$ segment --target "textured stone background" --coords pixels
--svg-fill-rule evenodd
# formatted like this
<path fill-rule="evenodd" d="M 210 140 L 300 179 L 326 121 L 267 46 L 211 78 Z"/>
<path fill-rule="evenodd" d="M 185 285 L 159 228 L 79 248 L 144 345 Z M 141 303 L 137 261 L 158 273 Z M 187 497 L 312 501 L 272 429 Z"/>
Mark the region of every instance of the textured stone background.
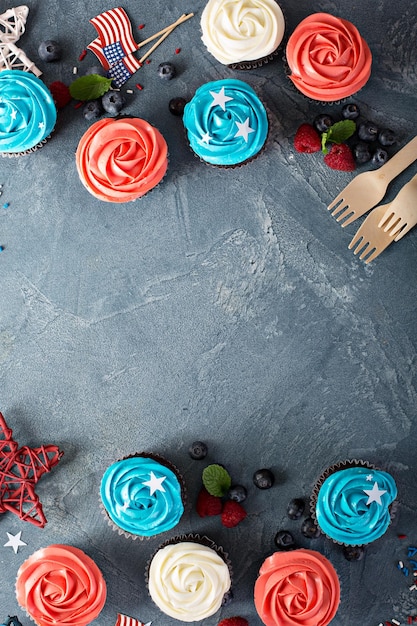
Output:
<path fill-rule="evenodd" d="M 14 599 L 14 578 L 20 564 L 36 549 L 58 541 L 81 547 L 96 560 L 108 583 L 108 601 L 96 625 L 113 626 L 118 611 L 164 626 L 173 623 L 152 605 L 144 584 L 144 566 L 160 541 L 131 542 L 111 531 L 99 509 L 97 495 L 102 472 L 113 460 L 135 451 L 152 450 L 165 454 L 180 467 L 188 486 L 190 505 L 178 531 L 206 533 L 228 549 L 234 570 L 234 602 L 206 622 L 215 626 L 221 616 L 239 614 L 260 625 L 252 602 L 253 588 L 260 562 L 274 550 L 273 537 L 281 527 L 293 531 L 300 545 L 315 548 L 332 560 L 341 578 L 342 600 L 333 626 L 374 625 L 394 617 L 405 624 L 408 614 L 417 614 L 417 594 L 408 590 L 409 581 L 395 568 L 410 543 L 416 544 L 416 293 L 417 239 L 414 231 L 367 267 L 346 248 L 358 224 L 342 229 L 326 211 L 326 205 L 353 176 L 328 170 L 319 155 L 297 155 L 291 144 L 297 126 L 323 110 L 295 92 L 286 78 L 281 58 L 261 69 L 241 74 L 221 66 L 206 52 L 200 40 L 199 19 L 205 0 L 123 1 L 134 25 L 145 23 L 144 31 L 134 31 L 139 40 L 161 29 L 186 11 L 197 15 L 171 35 L 127 86 L 135 90 L 125 111 L 146 118 L 161 129 L 169 144 L 170 166 L 164 182 L 145 198 L 130 204 L 115 205 L 99 202 L 84 190 L 75 172 L 74 151 L 88 124 L 71 104 L 61 113 L 55 134 L 42 150 L 23 159 L 1 159 L 2 199 L 11 206 L 0 213 L 0 244 L 6 248 L 0 257 L 0 407 L 20 444 L 56 443 L 66 451 L 61 463 L 37 487 L 49 522 L 42 531 L 8 513 L 0 517 L 0 618 L 12 613 L 29 623 Z M 374 54 L 372 78 L 355 100 L 374 121 L 396 130 L 402 145 L 416 134 L 417 84 L 417 2 L 379 0 L 368 2 L 281 0 L 287 21 L 286 37 L 309 12 L 327 11 L 355 22 Z M 393 473 L 399 487 L 399 510 L 386 536 L 369 548 L 363 561 L 349 564 L 338 549 L 323 538 L 310 542 L 301 536 L 299 523 L 286 519 L 286 506 L 291 497 L 308 497 L 315 478 L 326 465 L 351 456 L 378 463 Z M 235 76 L 250 82 L 271 111 L 272 127 L 267 151 L 247 167 L 226 171 L 202 165 L 187 149 L 180 120 L 168 112 L 168 101 L 176 95 L 190 97 L 201 82 Z M 88 19 L 114 5 L 98 0 L 28 0 L 29 18 L 21 46 L 36 61 L 38 43 L 47 37 L 60 40 L 66 49 L 62 63 L 39 63 L 47 83 L 57 79 L 70 83 L 74 65 L 82 72 L 95 62 L 91 52 L 81 64 L 77 56 L 96 34 Z M 233 530 L 223 529 L 218 519 L 199 519 L 193 508 L 204 464 L 190 460 L 186 449 L 195 438 L 209 443 L 209 460 L 227 464 L 235 481 L 248 485 L 247 520 Z M 272 491 L 260 492 L 250 485 L 254 469 L 272 466 L 278 479 Z M 167 59 L 176 62 L 180 76 L 165 84 L 156 75 L 157 64 Z M 16 555 L 2 544 L 19 529 L 26 544 Z M 415 163 L 388 188 L 389 200 L 417 169 Z M 138 80 L 145 88 L 140 92 L 133 87 Z"/>

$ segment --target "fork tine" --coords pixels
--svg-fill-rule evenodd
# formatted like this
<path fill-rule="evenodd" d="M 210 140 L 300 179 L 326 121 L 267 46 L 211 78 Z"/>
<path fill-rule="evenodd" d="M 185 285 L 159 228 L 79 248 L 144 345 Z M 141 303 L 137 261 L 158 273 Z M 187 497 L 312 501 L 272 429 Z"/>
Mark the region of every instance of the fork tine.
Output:
<path fill-rule="evenodd" d="M 354 221 L 355 221 L 356 217 L 355 212 L 348 206 L 342 214 L 340 214 L 336 217 L 336 221 L 339 222 L 343 221 L 341 224 L 342 228 L 346 227 L 348 225 Z"/>
<path fill-rule="evenodd" d="M 344 192 L 340 192 L 332 202 L 328 205 L 327 209 L 330 211 L 336 207 L 339 203 L 343 202 L 343 200 Z"/>
<path fill-rule="evenodd" d="M 354 236 L 348 246 L 348 249 L 351 249 L 355 247 L 363 238 L 362 234 L 360 233 L 360 229 L 359 229 Z M 355 254 L 358 252 L 354 252 Z"/>
<path fill-rule="evenodd" d="M 374 248 L 374 251 L 364 260 L 365 264 L 368 264 L 381 254 L 381 253 L 385 248 L 380 249 Z"/>
<path fill-rule="evenodd" d="M 365 260 L 365 263 L 368 263 L 374 256 L 377 251 L 377 248 L 368 242 L 367 243 L 366 248 L 363 250 L 359 257 L 360 260 Z"/>

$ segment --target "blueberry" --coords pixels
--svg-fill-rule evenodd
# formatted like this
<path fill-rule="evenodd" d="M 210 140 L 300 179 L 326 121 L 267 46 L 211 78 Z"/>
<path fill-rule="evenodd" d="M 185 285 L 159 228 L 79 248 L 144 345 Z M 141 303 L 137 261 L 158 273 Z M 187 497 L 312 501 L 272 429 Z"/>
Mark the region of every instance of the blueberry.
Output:
<path fill-rule="evenodd" d="M 107 76 L 107 73 L 102 66 L 98 65 L 93 65 L 95 66 L 92 66 L 86 70 L 85 75 L 97 75 L 105 77 Z"/>
<path fill-rule="evenodd" d="M 342 108 L 342 116 L 344 119 L 348 119 L 353 120 L 358 118 L 360 114 L 360 110 L 358 106 L 358 105 L 351 103 L 349 104 L 345 104 Z"/>
<path fill-rule="evenodd" d="M 169 101 L 169 111 L 174 115 L 178 116 L 182 116 L 184 111 L 184 108 L 186 104 L 186 100 L 184 98 L 180 97 L 175 97 Z"/>
<path fill-rule="evenodd" d="M 300 518 L 304 511 L 305 503 L 302 499 L 296 498 L 290 501 L 287 508 L 287 514 L 290 519 L 295 520 Z"/>
<path fill-rule="evenodd" d="M 359 124 L 358 131 L 358 135 L 361 140 L 369 142 L 376 140 L 378 136 L 378 132 L 379 132 L 378 128 L 374 123 L 369 121 L 366 121 Z"/>
<path fill-rule="evenodd" d="M 385 147 L 393 146 L 396 142 L 396 138 L 395 134 L 392 130 L 388 129 L 383 129 L 379 132 L 378 136 L 378 140 L 381 145 Z"/>
<path fill-rule="evenodd" d="M 253 481 L 254 485 L 260 489 L 268 489 L 272 487 L 274 483 L 275 479 L 274 475 L 271 470 L 267 469 L 261 469 L 256 471 L 253 475 Z"/>
<path fill-rule="evenodd" d="M 274 542 L 277 548 L 283 550 L 287 550 L 295 548 L 296 544 L 293 535 L 289 531 L 283 530 L 279 530 L 276 534 L 274 538 Z"/>
<path fill-rule="evenodd" d="M 82 110 L 83 115 L 86 120 L 89 121 L 95 120 L 103 114 L 103 108 L 100 100 L 92 100 L 85 103 Z"/>
<path fill-rule="evenodd" d="M 328 114 L 321 114 L 317 116 L 316 116 L 313 122 L 313 124 L 318 132 L 321 133 L 327 132 L 330 127 L 334 124 L 334 121 L 332 117 Z"/>
<path fill-rule="evenodd" d="M 321 532 L 319 528 L 311 517 L 306 517 L 301 526 L 301 532 L 306 538 L 313 539 L 320 537 Z"/>
<path fill-rule="evenodd" d="M 365 548 L 362 546 L 344 546 L 343 549 L 343 554 L 345 558 L 349 561 L 359 561 L 364 557 L 365 553 Z"/>
<path fill-rule="evenodd" d="M 200 441 L 194 441 L 189 447 L 189 454 L 193 460 L 201 460 L 205 458 L 208 452 L 208 448 L 207 446 L 204 442 Z"/>
<path fill-rule="evenodd" d="M 38 53 L 41 60 L 47 62 L 52 62 L 56 61 L 60 59 L 62 54 L 62 50 L 61 46 L 57 41 L 51 40 L 47 40 L 40 43 L 38 49 Z"/>
<path fill-rule="evenodd" d="M 125 100 L 121 93 L 114 90 L 110 90 L 103 95 L 101 99 L 104 110 L 111 116 L 117 116 L 120 112 L 125 104 Z"/>
<path fill-rule="evenodd" d="M 230 489 L 229 490 L 227 495 L 229 499 L 239 503 L 245 500 L 247 496 L 247 491 L 245 487 L 241 485 L 232 485 Z"/>
<path fill-rule="evenodd" d="M 172 63 L 168 62 L 162 62 L 158 67 L 158 73 L 159 77 L 165 80 L 170 80 L 175 77 L 176 73 L 176 71 L 175 67 Z"/>
<path fill-rule="evenodd" d="M 360 164 L 368 162 L 371 158 L 372 154 L 368 142 L 360 141 L 354 146 L 353 150 L 353 154 L 356 162 Z"/>
<path fill-rule="evenodd" d="M 388 159 L 388 155 L 387 151 L 383 148 L 379 147 L 377 147 L 374 152 L 372 156 L 371 162 L 374 167 L 378 168 L 382 166 Z"/>

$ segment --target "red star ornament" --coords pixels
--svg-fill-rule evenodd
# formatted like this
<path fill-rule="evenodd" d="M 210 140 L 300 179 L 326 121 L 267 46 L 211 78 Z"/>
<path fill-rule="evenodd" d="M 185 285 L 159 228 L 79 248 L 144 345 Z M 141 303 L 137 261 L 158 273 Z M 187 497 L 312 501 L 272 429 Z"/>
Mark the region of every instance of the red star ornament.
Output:
<path fill-rule="evenodd" d="M 13 440 L 12 431 L 7 425 L 3 416 L 0 412 L 0 513 L 11 512 L 17 515 L 21 520 L 30 522 L 36 526 L 43 528 L 47 521 L 42 509 L 42 505 L 35 491 L 35 486 L 43 474 L 49 472 L 61 459 L 63 453 L 56 445 L 49 445 L 32 448 L 28 446 L 18 447 L 18 443 Z"/>

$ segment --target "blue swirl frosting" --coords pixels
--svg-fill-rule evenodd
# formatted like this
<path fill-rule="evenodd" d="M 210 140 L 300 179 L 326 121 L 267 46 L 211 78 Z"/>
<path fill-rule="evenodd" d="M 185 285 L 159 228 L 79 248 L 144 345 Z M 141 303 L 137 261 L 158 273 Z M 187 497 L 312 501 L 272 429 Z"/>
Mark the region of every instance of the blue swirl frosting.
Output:
<path fill-rule="evenodd" d="M 367 544 L 381 537 L 386 531 L 390 523 L 390 506 L 397 496 L 397 488 L 394 480 L 391 475 L 383 471 L 364 467 L 352 467 L 335 472 L 325 479 L 319 490 L 315 510 L 317 522 L 323 532 L 334 541 L 349 545 L 358 545 Z"/>
<path fill-rule="evenodd" d="M 2 70 L 0 74 L 0 152 L 17 153 L 29 150 L 38 144 L 50 134 L 56 124 L 57 113 L 53 98 L 49 90 L 41 80 L 31 73 L 20 70 Z"/>
<path fill-rule="evenodd" d="M 201 159 L 213 165 L 228 166 L 240 164 L 253 157 L 260 151 L 266 140 L 268 132 L 268 117 L 264 106 L 251 86 L 240 80 L 234 79 L 224 79 L 207 83 L 198 88 L 193 98 L 184 108 L 183 121 L 191 148 Z"/>
<path fill-rule="evenodd" d="M 119 528 L 131 534 L 146 537 L 150 537 L 169 530 L 178 524 L 184 511 L 181 493 L 181 485 L 174 471 L 150 457 L 133 456 L 116 462 L 107 468 L 103 476 L 100 489 L 101 500 L 110 518 Z"/>

